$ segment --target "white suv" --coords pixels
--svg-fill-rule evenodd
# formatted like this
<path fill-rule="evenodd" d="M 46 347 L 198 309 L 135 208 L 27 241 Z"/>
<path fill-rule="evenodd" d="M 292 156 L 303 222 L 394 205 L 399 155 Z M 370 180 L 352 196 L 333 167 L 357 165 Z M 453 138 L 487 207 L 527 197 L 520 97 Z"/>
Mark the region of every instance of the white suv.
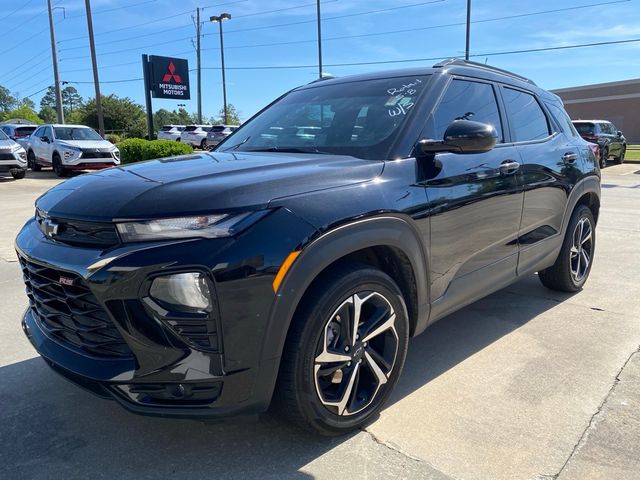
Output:
<path fill-rule="evenodd" d="M 240 126 L 234 125 L 214 125 L 210 130 L 207 135 L 206 140 L 206 147 L 216 147 L 219 143 L 236 130 Z"/>
<path fill-rule="evenodd" d="M 180 141 L 182 132 L 187 128 L 183 125 L 163 125 L 159 131 L 157 136 L 159 140 L 160 139 L 176 141 Z"/>
<path fill-rule="evenodd" d="M 96 170 L 111 167 L 120 164 L 120 153 L 117 147 L 105 140 L 94 130 L 87 126 L 77 125 L 46 124 L 41 126 L 30 136 L 27 154 L 27 159 L 32 170 L 37 171 L 43 166 L 52 166 L 56 174 L 62 178 L 70 170 Z"/>
<path fill-rule="evenodd" d="M 212 129 L 211 125 L 189 125 L 183 130 L 181 137 L 181 142 L 186 143 L 194 147 L 199 147 L 204 150 L 206 147 L 207 137 L 207 133 Z"/>
<path fill-rule="evenodd" d="M 5 172 L 7 171 L 12 175 L 14 179 L 21 179 L 25 177 L 27 166 L 26 154 L 24 148 L 6 135 L 3 130 L 0 130 L 0 172 Z"/>

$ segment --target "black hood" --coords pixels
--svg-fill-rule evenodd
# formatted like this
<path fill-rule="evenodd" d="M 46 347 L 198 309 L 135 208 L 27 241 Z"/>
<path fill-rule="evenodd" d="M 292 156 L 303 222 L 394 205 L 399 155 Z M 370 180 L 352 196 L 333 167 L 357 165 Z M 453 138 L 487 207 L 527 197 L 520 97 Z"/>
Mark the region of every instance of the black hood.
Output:
<path fill-rule="evenodd" d="M 110 221 L 116 219 L 136 219 L 246 210 L 265 208 L 272 199 L 370 181 L 382 172 L 384 162 L 358 159 L 352 157 L 314 154 L 242 153 L 210 153 L 155 160 L 106 170 L 73 178 L 51 189 L 37 200 L 37 207 L 52 216 L 98 221 Z"/>

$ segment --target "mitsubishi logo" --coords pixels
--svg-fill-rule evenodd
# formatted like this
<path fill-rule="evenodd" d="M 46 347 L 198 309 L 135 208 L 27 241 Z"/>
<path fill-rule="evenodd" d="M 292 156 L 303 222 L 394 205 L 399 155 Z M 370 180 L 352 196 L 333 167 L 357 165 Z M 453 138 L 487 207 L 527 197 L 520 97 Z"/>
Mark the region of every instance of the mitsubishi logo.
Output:
<path fill-rule="evenodd" d="M 174 73 L 176 69 L 172 60 L 169 64 L 168 69 L 168 73 L 165 74 L 162 81 L 167 82 L 173 79 L 173 81 L 177 84 L 182 84 L 182 79 L 180 75 Z"/>
<path fill-rule="evenodd" d="M 60 225 L 52 220 L 47 218 L 41 221 L 41 223 L 43 231 L 48 237 L 52 238 L 59 233 L 59 229 Z"/>

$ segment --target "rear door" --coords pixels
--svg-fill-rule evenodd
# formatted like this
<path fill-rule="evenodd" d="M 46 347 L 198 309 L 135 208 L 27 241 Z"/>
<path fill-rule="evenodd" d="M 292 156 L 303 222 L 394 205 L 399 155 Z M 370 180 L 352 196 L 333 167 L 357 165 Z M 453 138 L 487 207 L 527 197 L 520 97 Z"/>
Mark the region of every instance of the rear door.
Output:
<path fill-rule="evenodd" d="M 439 316 L 449 311 L 460 301 L 468 302 L 485 295 L 488 289 L 500 288 L 515 277 L 517 260 L 517 238 L 522 208 L 523 196 L 517 149 L 505 141 L 504 118 L 497 101 L 495 86 L 488 82 L 463 78 L 455 78 L 450 81 L 433 113 L 432 125 L 428 134 L 429 138 L 442 139 L 447 126 L 456 119 L 464 118 L 493 125 L 500 137 L 494 150 L 480 154 L 458 154 L 448 153 L 436 155 L 432 176 L 426 183 L 427 193 L 431 207 L 431 298 L 444 297 L 434 313 Z"/>
<path fill-rule="evenodd" d="M 552 118 L 535 93 L 503 85 L 501 91 L 509 123 L 511 138 L 517 148 L 522 166 L 524 189 L 524 204 L 519 235 L 520 257 L 518 267 L 518 274 L 525 274 L 544 259 L 558 242 L 562 242 L 561 231 L 569 194 L 581 175 L 580 164 L 582 160 L 580 149 L 575 138 L 567 135 Z"/>

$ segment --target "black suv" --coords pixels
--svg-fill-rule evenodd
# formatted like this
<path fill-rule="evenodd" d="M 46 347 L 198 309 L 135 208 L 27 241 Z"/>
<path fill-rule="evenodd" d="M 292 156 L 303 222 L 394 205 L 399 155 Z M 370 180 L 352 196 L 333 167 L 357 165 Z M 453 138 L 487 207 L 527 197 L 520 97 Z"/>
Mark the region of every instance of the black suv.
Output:
<path fill-rule="evenodd" d="M 573 123 L 576 129 L 582 138 L 592 143 L 598 144 L 600 152 L 600 164 L 601 168 L 605 168 L 609 158 L 613 156 L 617 164 L 623 163 L 626 151 L 626 139 L 621 131 L 616 128 L 613 123 L 603 120 L 574 120 Z"/>
<path fill-rule="evenodd" d="M 361 426 L 381 409 L 403 369 L 409 339 L 449 313 L 535 272 L 546 287 L 571 292 L 581 288 L 589 275 L 595 248 L 595 229 L 600 203 L 600 171 L 591 149 L 577 134 L 558 97 L 517 75 L 483 65 L 453 59 L 435 66 L 320 81 L 292 90 L 265 108 L 220 144 L 214 152 L 151 161 L 75 177 L 55 187 L 36 201 L 36 214 L 19 233 L 16 243 L 31 306 L 22 319 L 25 334 L 53 369 L 74 382 L 135 412 L 161 416 L 210 417 L 263 411 L 271 404 L 298 424 L 327 435 L 340 434 Z"/>

